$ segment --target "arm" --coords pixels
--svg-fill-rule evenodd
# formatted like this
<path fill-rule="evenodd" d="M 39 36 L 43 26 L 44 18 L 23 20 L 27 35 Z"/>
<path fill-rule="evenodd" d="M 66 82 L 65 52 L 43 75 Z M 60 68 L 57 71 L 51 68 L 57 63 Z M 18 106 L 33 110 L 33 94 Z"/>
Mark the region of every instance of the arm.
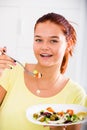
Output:
<path fill-rule="evenodd" d="M 0 78 L 2 78 L 3 73 L 5 69 L 10 69 L 12 68 L 10 67 L 15 65 L 14 60 L 13 60 L 6 55 L 6 50 L 7 52 L 6 47 L 3 48 L 0 48 Z M 7 92 L 0 84 L 0 107 L 1 105 L 3 100 Z M 1 80 L 2 82 L 2 79 Z M 1 83 L 1 82 L 0 81 L 0 83 Z"/>
<path fill-rule="evenodd" d="M 3 100 L 7 92 L 0 84 L 0 107 L 1 105 Z"/>

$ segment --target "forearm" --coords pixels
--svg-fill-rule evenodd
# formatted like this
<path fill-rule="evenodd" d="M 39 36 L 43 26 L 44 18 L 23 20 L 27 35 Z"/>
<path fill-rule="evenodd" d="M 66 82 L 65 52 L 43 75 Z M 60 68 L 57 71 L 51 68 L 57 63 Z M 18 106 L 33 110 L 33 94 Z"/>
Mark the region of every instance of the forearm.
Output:
<path fill-rule="evenodd" d="M 3 69 L 0 69 L 0 79 L 3 73 Z"/>
<path fill-rule="evenodd" d="M 0 107 L 1 105 L 3 100 L 5 96 L 7 91 L 0 85 Z"/>

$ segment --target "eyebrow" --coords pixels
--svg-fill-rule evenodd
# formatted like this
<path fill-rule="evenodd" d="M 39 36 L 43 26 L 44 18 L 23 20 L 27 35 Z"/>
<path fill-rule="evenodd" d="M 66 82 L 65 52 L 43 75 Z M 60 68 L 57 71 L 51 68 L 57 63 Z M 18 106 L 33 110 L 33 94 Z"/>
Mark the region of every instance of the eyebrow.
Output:
<path fill-rule="evenodd" d="M 42 36 L 36 35 L 33 37 L 40 37 Z"/>
<path fill-rule="evenodd" d="M 50 36 L 50 38 L 55 38 L 59 39 L 59 37 L 57 36 Z M 42 36 L 36 35 L 34 36 L 40 38 Z"/>

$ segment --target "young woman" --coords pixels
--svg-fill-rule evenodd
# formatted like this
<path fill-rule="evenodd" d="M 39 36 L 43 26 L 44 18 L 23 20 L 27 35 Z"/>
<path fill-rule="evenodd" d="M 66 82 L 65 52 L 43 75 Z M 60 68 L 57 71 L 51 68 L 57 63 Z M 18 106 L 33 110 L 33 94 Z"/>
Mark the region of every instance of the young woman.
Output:
<path fill-rule="evenodd" d="M 69 78 L 64 75 L 65 72 L 68 64 L 69 56 L 72 56 L 73 50 L 76 43 L 76 34 L 75 30 L 71 24 L 61 15 L 54 13 L 48 13 L 41 17 L 37 20 L 34 29 L 34 40 L 33 47 L 35 56 L 37 60 L 37 64 L 35 64 L 25 63 L 25 68 L 29 71 L 34 72 L 32 71 L 37 70 L 42 74 L 42 78 L 36 78 L 30 75 L 25 71 L 21 65 L 17 64 L 15 60 L 12 59 L 6 55 L 6 48 L 0 48 L 1 55 L 0 56 L 0 75 L 1 73 L 0 82 L 0 101 L 1 105 L 0 112 L 0 130 L 50 130 L 48 129 L 55 130 L 65 130 L 63 129 L 72 130 L 80 130 L 80 125 L 75 125 L 64 127 L 46 127 L 39 125 L 34 124 L 28 121 L 26 117 L 26 112 L 27 108 L 33 105 L 53 103 L 60 104 L 79 104 L 85 106 L 87 106 L 86 94 L 82 87 L 80 86 Z"/>

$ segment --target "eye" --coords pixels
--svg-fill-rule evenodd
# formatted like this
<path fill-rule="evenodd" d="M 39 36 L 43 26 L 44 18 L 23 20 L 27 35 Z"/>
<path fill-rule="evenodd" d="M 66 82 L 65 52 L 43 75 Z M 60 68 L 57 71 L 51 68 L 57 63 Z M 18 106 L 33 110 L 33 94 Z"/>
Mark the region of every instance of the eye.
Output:
<path fill-rule="evenodd" d="M 60 41 L 54 39 L 54 40 L 49 41 L 52 43 L 58 43 Z"/>
<path fill-rule="evenodd" d="M 42 42 L 42 39 L 35 39 L 35 42 L 40 43 Z"/>

